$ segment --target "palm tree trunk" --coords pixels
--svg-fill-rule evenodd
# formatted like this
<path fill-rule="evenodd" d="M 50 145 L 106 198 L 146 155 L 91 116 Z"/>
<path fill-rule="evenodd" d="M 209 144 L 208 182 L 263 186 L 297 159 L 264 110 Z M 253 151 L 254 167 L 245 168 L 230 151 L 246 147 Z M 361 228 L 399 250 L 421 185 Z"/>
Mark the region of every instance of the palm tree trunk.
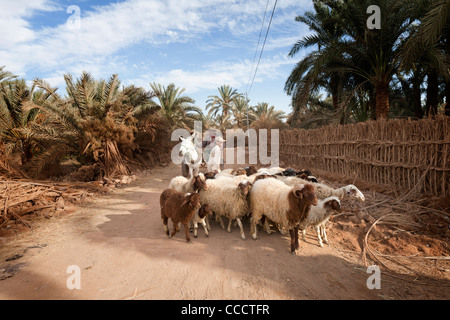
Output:
<path fill-rule="evenodd" d="M 438 102 L 439 104 L 438 97 L 439 90 L 438 85 L 438 73 L 436 69 L 433 69 L 429 72 L 428 77 L 427 98 L 427 104 L 426 102 L 427 112 L 427 116 L 430 116 L 435 117 L 437 114 Z"/>
<path fill-rule="evenodd" d="M 446 85 L 446 99 L 445 114 L 446 116 L 450 116 L 450 80 L 447 80 L 445 81 Z M 447 28 L 446 37 L 446 53 L 447 57 L 450 56 L 450 28 Z"/>
<path fill-rule="evenodd" d="M 388 119 L 389 109 L 389 83 L 387 82 L 383 82 L 376 85 L 375 88 L 376 110 L 376 120 L 383 119 Z"/>
<path fill-rule="evenodd" d="M 423 113 L 421 102 L 421 92 L 420 87 L 421 83 L 420 79 L 417 78 L 419 77 L 414 77 L 413 82 L 413 102 L 415 114 L 416 118 L 421 119 L 422 119 L 424 114 Z"/>
<path fill-rule="evenodd" d="M 339 89 L 338 87 L 339 83 L 337 77 L 338 76 L 334 74 L 332 75 L 331 76 L 330 83 L 330 87 L 332 98 L 333 109 L 336 110 L 338 109 L 339 103 Z"/>
<path fill-rule="evenodd" d="M 450 81 L 446 81 L 446 99 L 445 114 L 446 116 L 450 116 Z"/>
<path fill-rule="evenodd" d="M 375 117 L 376 111 L 376 103 L 375 94 L 373 89 L 369 89 L 369 119 L 374 120 L 376 120 L 376 115 Z"/>
<path fill-rule="evenodd" d="M 336 110 L 338 109 L 339 101 L 337 93 L 333 93 L 332 95 L 332 99 L 333 109 Z"/>

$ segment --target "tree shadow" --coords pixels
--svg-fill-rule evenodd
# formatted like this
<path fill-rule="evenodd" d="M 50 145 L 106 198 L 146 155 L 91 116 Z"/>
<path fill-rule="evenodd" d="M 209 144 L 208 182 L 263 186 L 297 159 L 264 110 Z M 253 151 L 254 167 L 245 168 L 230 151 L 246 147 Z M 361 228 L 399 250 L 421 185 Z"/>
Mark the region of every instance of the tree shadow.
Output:
<path fill-rule="evenodd" d="M 175 294 L 172 298 L 217 299 L 311 299 L 449 299 L 448 285 L 432 278 L 421 277 L 421 283 L 429 283 L 434 285 L 423 286 L 417 285 L 417 277 L 393 273 L 381 275 L 382 290 L 368 290 L 367 279 L 372 275 L 367 273 L 367 268 L 343 258 L 331 247 L 319 248 L 314 232 L 309 231 L 307 242 L 301 241 L 297 255 L 290 254 L 289 237 L 276 233 L 269 236 L 260 229 L 257 240 L 251 239 L 248 220 L 244 221 L 244 228 L 247 240 L 243 241 L 240 236 L 238 227 L 233 226 L 231 234 L 221 228 L 217 222 L 211 222 L 210 237 L 205 237 L 202 227 L 198 231 L 198 238 L 191 237 L 193 244 L 186 244 L 183 229 L 171 239 L 166 237 L 161 222 L 158 193 L 149 193 L 149 205 L 141 209 L 131 210 L 126 214 L 115 214 L 107 215 L 108 221 L 97 227 L 104 237 L 101 241 L 117 238 L 123 239 L 123 248 L 129 246 L 128 241 L 133 240 L 133 249 L 145 254 L 151 264 L 164 265 L 165 270 L 172 276 L 171 281 L 181 284 L 182 288 L 192 293 L 179 296 Z M 164 282 L 157 279 L 164 274 L 157 271 L 151 281 L 154 287 L 165 286 Z M 222 283 L 221 294 L 212 294 L 210 288 L 215 286 L 217 281 Z M 192 276 L 197 282 L 188 278 L 195 272 L 202 273 L 204 281 L 198 282 L 198 276 Z M 178 273 L 172 269 L 180 268 L 186 271 Z"/>

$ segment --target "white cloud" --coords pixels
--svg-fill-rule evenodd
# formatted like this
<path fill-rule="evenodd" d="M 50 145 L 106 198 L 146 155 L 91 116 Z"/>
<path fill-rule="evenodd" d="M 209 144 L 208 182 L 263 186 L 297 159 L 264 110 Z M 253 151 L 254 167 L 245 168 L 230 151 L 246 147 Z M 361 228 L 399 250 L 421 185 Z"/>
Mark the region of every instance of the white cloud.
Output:
<path fill-rule="evenodd" d="M 34 31 L 30 29 L 30 25 L 25 18 L 32 16 L 37 11 L 54 11 L 58 10 L 56 5 L 52 1 L 46 0 L 36 0 L 32 1 L 22 0 L 16 0 L 12 1 L 4 0 L 0 0 L 0 30 L 2 30 L 2 36 L 1 38 L 2 46 L 6 48 L 15 46 L 19 43 L 21 43 L 34 40 L 36 36 Z"/>
<path fill-rule="evenodd" d="M 52 0 L 0 0 L 0 29 L 9 31 L 2 36 L 0 51 L 0 66 L 6 65 L 6 69 L 20 76 L 27 74 L 27 78 L 42 77 L 63 90 L 64 86 L 63 75 L 71 72 L 76 78 L 83 70 L 92 73 L 95 78 L 106 77 L 117 72 L 126 85 L 133 83 L 149 89 L 149 82 L 156 82 L 167 85 L 172 82 L 186 90 L 186 94 L 199 92 L 203 90 L 215 90 L 223 84 L 228 84 L 244 93 L 249 79 L 254 49 L 261 26 L 262 19 L 267 0 L 129 0 L 96 7 L 90 11 L 82 10 L 79 30 L 71 30 L 66 23 L 48 28 L 33 29 L 29 21 L 39 11 L 61 11 L 66 14 L 66 8 Z M 259 83 L 266 79 L 284 79 L 287 68 L 296 62 L 286 57 L 288 51 L 278 54 L 276 50 L 292 46 L 298 39 L 293 32 L 299 24 L 294 21 L 295 16 L 311 6 L 311 0 L 284 0 L 278 2 L 278 9 L 271 29 L 278 36 L 268 38 L 265 54 L 259 68 L 255 83 Z M 196 66 L 197 61 L 186 60 L 175 66 L 170 65 L 171 54 L 167 55 L 161 48 L 166 51 L 168 44 L 188 43 L 199 47 L 195 50 L 214 56 L 217 51 L 216 62 L 205 62 Z M 136 61 L 129 57 L 133 49 L 143 47 L 155 51 L 153 59 L 162 59 L 168 65 L 160 65 L 146 57 Z M 239 57 L 224 57 L 219 49 L 242 48 L 241 52 L 252 53 Z M 202 37 L 214 38 L 217 31 L 225 36 L 207 44 Z M 274 0 L 270 0 L 266 20 L 267 24 Z"/>
<path fill-rule="evenodd" d="M 186 89 L 186 92 L 193 93 L 206 89 L 213 90 L 224 84 L 230 85 L 234 88 L 241 92 L 245 91 L 249 83 L 250 74 L 252 66 L 252 61 L 246 60 L 234 63 L 219 62 L 202 66 L 200 69 L 190 70 L 175 69 L 167 72 L 161 72 L 150 75 L 147 75 L 143 78 L 133 80 L 133 83 L 137 83 L 144 86 L 148 86 L 149 80 L 166 85 L 174 83 L 178 86 Z M 264 59 L 260 63 L 255 81 L 257 83 L 267 79 L 272 80 L 284 75 L 283 70 L 284 66 L 294 66 L 294 61 L 280 55 Z"/>

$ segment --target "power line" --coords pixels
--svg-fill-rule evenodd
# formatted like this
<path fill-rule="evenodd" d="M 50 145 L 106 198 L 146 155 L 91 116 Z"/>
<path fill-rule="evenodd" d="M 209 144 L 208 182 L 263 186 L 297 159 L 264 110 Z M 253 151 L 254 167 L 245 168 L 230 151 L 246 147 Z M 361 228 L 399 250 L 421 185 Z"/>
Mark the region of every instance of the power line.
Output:
<path fill-rule="evenodd" d="M 249 87 L 251 79 L 252 79 L 253 69 L 255 64 L 258 51 L 261 39 L 263 29 L 267 13 L 268 7 L 270 0 L 267 0 L 265 11 L 260 30 L 258 42 L 256 47 L 251 70 L 247 84 L 246 92 L 248 92 Z"/>
<path fill-rule="evenodd" d="M 253 78 L 251 82 L 250 87 L 247 87 L 246 97 L 247 103 L 247 129 L 248 135 L 250 131 L 249 128 L 249 105 L 248 96 L 253 86 L 260 63 L 265 46 L 274 15 L 276 8 L 278 0 L 276 0 L 274 4 L 274 5 L 269 23 L 266 33 L 265 37 L 258 61 Z M 257 49 L 256 47 L 255 55 L 250 75 L 250 78 L 253 71 L 253 67 L 256 56 L 259 46 L 262 31 L 265 20 L 266 15 L 268 6 L 270 0 L 268 0 L 266 6 L 266 8 L 263 21 L 261 28 L 260 36 L 258 42 Z"/>
<path fill-rule="evenodd" d="M 248 91 L 247 92 L 247 97 L 251 90 L 256 77 L 257 72 L 259 67 L 262 56 L 265 46 L 268 36 L 273 19 L 277 4 L 278 0 L 276 0 L 274 4 L 274 5 L 269 23 L 266 33 L 262 48 L 260 54 L 258 61 L 253 78 L 250 86 Z"/>

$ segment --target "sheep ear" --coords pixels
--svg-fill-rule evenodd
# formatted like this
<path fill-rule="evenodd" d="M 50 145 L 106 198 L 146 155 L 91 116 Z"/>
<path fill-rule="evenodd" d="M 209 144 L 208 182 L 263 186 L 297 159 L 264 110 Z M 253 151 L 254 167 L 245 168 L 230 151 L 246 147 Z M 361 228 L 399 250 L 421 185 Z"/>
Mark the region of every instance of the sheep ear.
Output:
<path fill-rule="evenodd" d="M 297 198 L 302 199 L 303 197 L 303 188 L 299 188 L 294 190 L 293 191 L 294 194 Z"/>
<path fill-rule="evenodd" d="M 333 199 L 334 200 L 330 200 L 324 203 L 324 207 L 326 208 L 330 208 L 331 210 L 340 211 L 341 209 L 340 203 L 337 201 Z"/>
<path fill-rule="evenodd" d="M 337 211 L 341 210 L 341 207 L 339 202 L 335 200 L 333 200 L 331 204 L 332 209 L 336 210 Z"/>

